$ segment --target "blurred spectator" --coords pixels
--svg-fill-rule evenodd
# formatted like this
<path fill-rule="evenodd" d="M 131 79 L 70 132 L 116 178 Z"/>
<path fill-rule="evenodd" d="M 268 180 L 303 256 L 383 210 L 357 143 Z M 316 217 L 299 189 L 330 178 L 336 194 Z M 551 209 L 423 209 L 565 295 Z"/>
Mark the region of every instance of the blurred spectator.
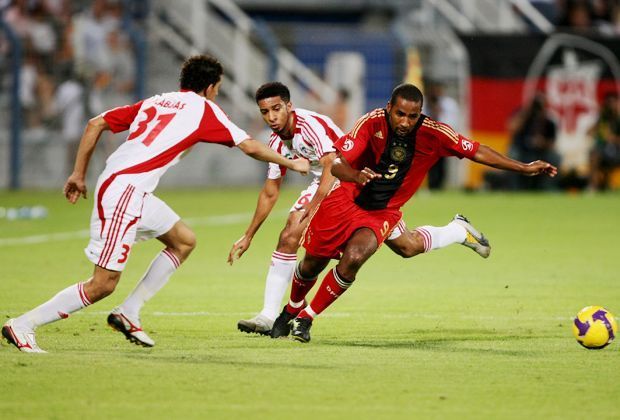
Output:
<path fill-rule="evenodd" d="M 56 90 L 54 98 L 51 117 L 57 119 L 60 127 L 62 141 L 66 144 L 65 167 L 65 173 L 67 176 L 72 172 L 74 160 L 83 130 L 87 120 L 87 116 L 91 115 L 89 98 L 83 82 L 78 78 L 73 70 L 73 66 L 69 65 L 61 72 L 61 77 L 63 81 Z"/>
<path fill-rule="evenodd" d="M 618 0 L 562 0 L 558 2 L 558 19 L 557 26 L 561 28 L 579 32 L 584 32 L 595 31 L 607 35 L 613 35 L 616 31 L 616 17 L 618 10 Z"/>
<path fill-rule="evenodd" d="M 135 78 L 135 59 L 126 34 L 120 25 L 134 25 L 134 15 L 127 13 L 123 16 L 123 6 L 131 4 L 136 15 L 143 19 L 148 11 L 148 0 L 136 0 L 128 3 L 118 0 L 0 0 L 0 12 L 5 21 L 20 39 L 23 53 L 19 74 L 20 81 L 19 102 L 23 112 L 24 143 L 31 145 L 29 151 L 57 139 L 61 139 L 67 157 L 63 172 L 71 172 L 74 157 L 87 115 L 95 115 L 109 108 L 132 103 Z M 101 143 L 102 155 L 111 149 L 118 139 L 111 135 Z M 6 57 L 10 52 L 11 44 L 0 35 L 0 54 Z M 0 86 L 10 82 L 10 73 L 3 70 Z M 7 65 L 0 60 L 0 68 Z"/>
<path fill-rule="evenodd" d="M 109 73 L 110 78 L 106 86 L 105 110 L 114 107 L 124 105 L 132 101 L 132 93 L 134 88 L 135 66 L 133 55 L 126 37 L 121 33 L 117 31 L 113 31 L 108 34 L 107 41 L 110 54 Z"/>
<path fill-rule="evenodd" d="M 101 74 L 109 73 L 110 67 L 110 52 L 107 40 L 109 32 L 119 30 L 119 23 L 118 17 L 112 15 L 108 9 L 108 2 L 105 0 L 93 0 L 91 8 L 84 11 L 77 15 L 73 20 L 72 38 L 74 57 L 77 67 L 77 73 L 89 80 L 94 80 L 98 77 L 106 77 Z"/>
<path fill-rule="evenodd" d="M 538 92 L 527 106 L 517 111 L 510 119 L 508 123 L 508 128 L 511 140 L 510 156 L 515 159 L 528 162 L 540 159 L 551 163 L 556 167 L 561 159 L 554 149 L 557 130 L 557 126 L 548 113 L 545 96 Z M 544 180 L 539 177 L 513 177 L 512 186 L 518 189 L 549 189 L 554 186 L 550 180 Z"/>
<path fill-rule="evenodd" d="M 592 26 L 592 11 L 589 2 L 584 0 L 567 0 L 561 13 L 558 24 L 559 27 L 572 30 L 578 32 L 586 32 L 591 30 Z"/>
<path fill-rule="evenodd" d="M 20 89 L 19 94 L 20 104 L 24 113 L 26 128 L 34 128 L 42 126 L 44 117 L 49 111 L 51 105 L 54 87 L 52 79 L 47 75 L 39 57 L 28 45 L 26 45 L 23 65 L 20 69 Z"/>
<path fill-rule="evenodd" d="M 606 95 L 601 110 L 599 119 L 592 129 L 591 132 L 594 141 L 593 148 L 591 152 L 591 169 L 590 188 L 597 191 L 605 190 L 609 188 L 609 176 L 613 169 L 620 167 L 620 100 L 617 93 L 613 92 Z"/>
<path fill-rule="evenodd" d="M 460 131 L 460 111 L 458 103 L 455 99 L 445 94 L 444 89 L 444 84 L 439 81 L 431 81 L 428 85 L 425 94 L 425 99 L 423 112 L 432 118 L 447 124 L 456 131 Z M 442 189 L 446 174 L 446 159 L 441 157 L 437 162 L 430 170 L 428 174 L 428 186 L 430 190 Z"/>

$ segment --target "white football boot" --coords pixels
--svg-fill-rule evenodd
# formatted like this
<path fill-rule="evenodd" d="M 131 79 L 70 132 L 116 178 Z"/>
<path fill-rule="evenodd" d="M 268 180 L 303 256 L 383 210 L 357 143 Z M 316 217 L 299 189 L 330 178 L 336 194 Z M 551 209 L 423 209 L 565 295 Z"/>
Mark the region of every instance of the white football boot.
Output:
<path fill-rule="evenodd" d="M 132 319 L 122 312 L 117 306 L 109 315 L 106 322 L 114 329 L 124 334 L 127 339 L 132 343 L 146 347 L 153 347 L 156 343 L 141 329 L 140 319 Z"/>
<path fill-rule="evenodd" d="M 11 319 L 2 327 L 2 334 L 9 343 L 15 345 L 20 351 L 28 353 L 48 353 L 43 350 L 37 345 L 34 331 L 15 327 L 14 323 L 15 319 Z"/>
<path fill-rule="evenodd" d="M 467 232 L 466 240 L 461 244 L 473 250 L 481 256 L 481 257 L 486 258 L 490 255 L 491 249 L 490 243 L 485 236 L 473 227 L 465 216 L 458 214 L 452 220 L 465 228 Z"/>
<path fill-rule="evenodd" d="M 274 321 L 268 318 L 261 314 L 259 314 L 254 317 L 250 319 L 246 320 L 241 320 L 237 322 L 237 327 L 240 331 L 248 333 L 256 333 L 262 335 L 269 335 L 271 331 Z"/>

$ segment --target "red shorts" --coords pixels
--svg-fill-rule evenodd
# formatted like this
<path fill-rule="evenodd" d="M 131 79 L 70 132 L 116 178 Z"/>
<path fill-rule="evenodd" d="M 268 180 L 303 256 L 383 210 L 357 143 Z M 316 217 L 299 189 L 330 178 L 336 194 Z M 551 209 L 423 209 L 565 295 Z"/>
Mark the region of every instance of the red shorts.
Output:
<path fill-rule="evenodd" d="M 355 231 L 361 228 L 368 228 L 374 231 L 379 247 L 402 218 L 400 210 L 393 209 L 373 210 L 364 210 L 355 203 L 350 192 L 338 186 L 321 203 L 318 209 L 312 218 L 304 235 L 303 245 L 307 252 L 313 256 L 339 259 L 349 239 Z"/>

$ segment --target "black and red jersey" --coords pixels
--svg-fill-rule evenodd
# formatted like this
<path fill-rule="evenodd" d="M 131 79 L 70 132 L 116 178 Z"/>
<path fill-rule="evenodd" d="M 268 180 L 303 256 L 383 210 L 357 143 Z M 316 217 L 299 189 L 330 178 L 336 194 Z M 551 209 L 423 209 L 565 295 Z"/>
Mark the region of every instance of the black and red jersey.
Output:
<path fill-rule="evenodd" d="M 359 119 L 352 130 L 337 141 L 334 145 L 353 168 L 360 170 L 367 167 L 383 176 L 363 186 L 350 182 L 342 182 L 342 187 L 349 191 L 357 204 L 364 209 L 373 210 L 389 208 L 398 209 L 404 205 L 418 189 L 430 168 L 442 157 L 451 156 L 473 158 L 479 148 L 479 143 L 468 139 L 455 131 L 449 126 L 422 114 L 411 133 L 404 137 L 397 135 L 391 128 L 388 121 L 389 115 L 385 109 L 376 109 Z"/>

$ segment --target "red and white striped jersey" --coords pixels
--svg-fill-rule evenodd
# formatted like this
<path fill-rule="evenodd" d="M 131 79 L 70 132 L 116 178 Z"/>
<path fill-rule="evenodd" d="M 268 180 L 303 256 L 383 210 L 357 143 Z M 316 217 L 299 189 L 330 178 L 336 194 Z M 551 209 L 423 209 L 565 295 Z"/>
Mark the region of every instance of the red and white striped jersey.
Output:
<path fill-rule="evenodd" d="M 201 142 L 222 144 L 231 147 L 249 138 L 247 133 L 235 125 L 215 103 L 191 91 L 178 91 L 154 96 L 132 105 L 115 108 L 101 114 L 114 133 L 129 130 L 127 140 L 107 159 L 105 168 L 99 179 L 99 194 L 102 195 L 109 185 L 113 182 L 123 185 L 130 184 L 142 192 L 153 192 L 163 174 L 180 160 L 182 154 L 197 143 Z"/>
<path fill-rule="evenodd" d="M 310 161 L 310 171 L 316 177 L 320 177 L 322 173 L 323 169 L 319 161 L 326 153 L 335 151 L 333 144 L 344 134 L 338 126 L 327 116 L 303 109 L 298 109 L 293 110 L 294 126 L 294 134 L 292 139 L 288 140 L 284 140 L 277 133 L 272 133 L 269 142 L 269 146 L 277 152 L 290 159 L 298 157 L 302 157 Z M 283 176 L 286 172 L 286 168 L 270 162 L 268 172 L 268 179 L 277 179 Z"/>

